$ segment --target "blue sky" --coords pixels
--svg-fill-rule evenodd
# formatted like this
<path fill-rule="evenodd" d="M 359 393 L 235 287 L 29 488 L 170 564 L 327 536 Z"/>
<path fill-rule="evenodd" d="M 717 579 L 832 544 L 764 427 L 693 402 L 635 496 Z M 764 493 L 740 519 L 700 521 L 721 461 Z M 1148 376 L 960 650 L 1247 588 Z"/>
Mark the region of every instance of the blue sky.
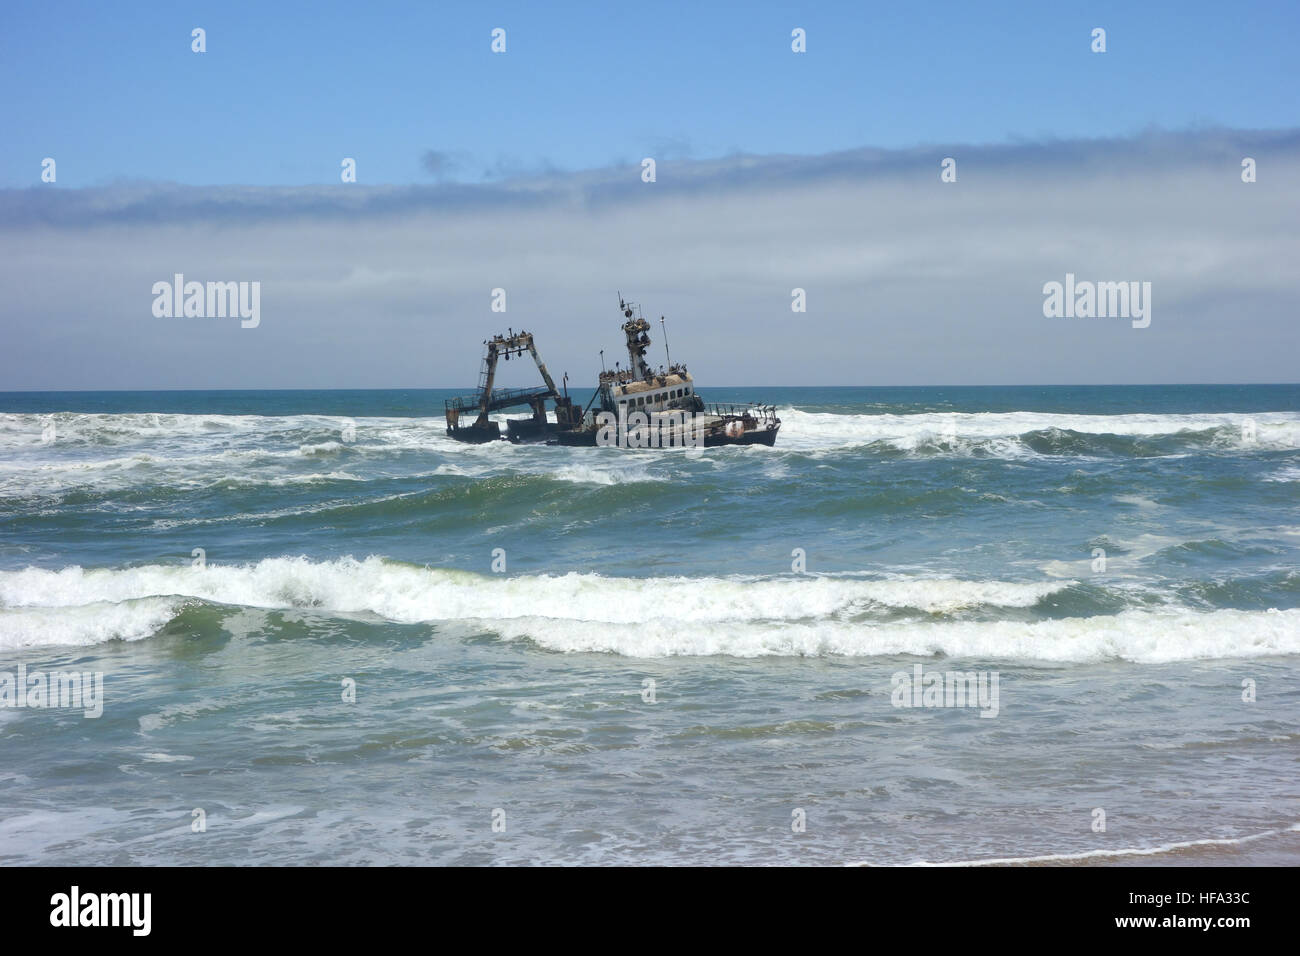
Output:
<path fill-rule="evenodd" d="M 97 186 L 121 181 L 277 185 L 337 183 L 340 159 L 355 157 L 360 184 L 436 182 L 421 159 L 432 150 L 447 159 L 442 177 L 472 182 L 549 170 L 575 171 L 639 161 L 641 157 L 706 159 L 742 153 L 814 155 L 855 148 L 1124 136 L 1151 127 L 1273 129 L 1295 126 L 1300 76 L 1300 3 L 791 3 L 641 4 L 223 3 L 46 3 L 9 6 L 0 38 L 1 187 L 22 188 L 38 182 L 42 157 L 57 159 L 59 187 Z M 493 27 L 507 30 L 507 53 L 494 55 L 488 48 Z M 807 30 L 808 53 L 790 52 L 790 30 Z M 1090 52 L 1092 28 L 1107 29 L 1107 53 Z M 207 30 L 207 53 L 190 52 L 190 30 Z"/>

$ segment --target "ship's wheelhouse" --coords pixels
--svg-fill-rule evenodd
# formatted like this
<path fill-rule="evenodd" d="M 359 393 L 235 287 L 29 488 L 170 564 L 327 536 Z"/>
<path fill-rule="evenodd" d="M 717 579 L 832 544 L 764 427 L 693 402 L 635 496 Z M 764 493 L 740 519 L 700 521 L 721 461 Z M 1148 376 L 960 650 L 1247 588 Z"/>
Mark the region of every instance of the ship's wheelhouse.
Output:
<path fill-rule="evenodd" d="M 690 403 L 694 394 L 693 386 L 690 381 L 680 381 L 663 386 L 655 386 L 635 391 L 628 391 L 622 387 L 616 387 L 613 391 L 612 398 L 615 410 L 624 409 L 629 412 L 634 411 L 658 411 L 676 407 L 683 407 Z"/>

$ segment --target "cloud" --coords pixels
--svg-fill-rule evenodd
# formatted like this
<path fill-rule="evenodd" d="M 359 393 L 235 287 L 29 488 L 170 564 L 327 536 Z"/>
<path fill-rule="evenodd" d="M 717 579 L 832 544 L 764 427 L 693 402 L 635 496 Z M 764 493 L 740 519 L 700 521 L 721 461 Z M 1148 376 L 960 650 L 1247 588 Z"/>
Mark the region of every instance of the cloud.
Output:
<path fill-rule="evenodd" d="M 658 162 L 657 183 L 642 183 L 639 163 L 573 173 L 538 167 L 490 183 L 415 186 L 225 187 L 131 184 L 86 190 L 34 189 L 0 191 L 0 337 L 0 387 L 365 387 L 473 384 L 482 337 L 507 325 L 534 330 L 549 366 L 585 383 L 619 347 L 616 289 L 668 320 L 674 358 L 686 359 L 704 384 L 906 384 L 1251 381 L 1292 381 L 1300 335 L 1292 315 L 1300 284 L 1294 264 L 1300 256 L 1300 131 L 1209 130 L 1107 140 L 1018 142 L 994 147 L 953 144 L 808 156 L 747 156 Z M 262 323 L 250 331 L 218 319 L 155 319 L 150 287 L 178 272 L 190 279 L 262 281 Z M 1068 273 L 1091 280 L 1153 282 L 1153 322 L 1140 331 L 1117 319 L 1044 319 L 1042 285 Z M 958 182 L 940 183 L 940 159 L 957 159 Z M 1258 183 L 1240 181 L 1243 156 L 1257 159 Z M 508 313 L 490 312 L 492 289 L 506 289 Z M 808 312 L 790 312 L 793 288 L 806 290 Z M 449 176 L 453 160 L 438 152 L 437 168 Z"/>
<path fill-rule="evenodd" d="M 465 154 L 434 150 L 427 150 L 420 159 L 423 170 L 440 182 L 448 181 L 454 179 L 456 174 L 463 169 L 469 158 Z"/>

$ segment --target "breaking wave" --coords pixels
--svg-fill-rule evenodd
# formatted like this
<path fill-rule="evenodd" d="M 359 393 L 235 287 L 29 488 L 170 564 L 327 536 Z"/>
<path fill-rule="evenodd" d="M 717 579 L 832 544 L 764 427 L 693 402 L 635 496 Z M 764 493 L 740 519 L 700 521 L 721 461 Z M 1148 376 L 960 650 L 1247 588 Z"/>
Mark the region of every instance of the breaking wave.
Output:
<path fill-rule="evenodd" d="M 1033 610 L 1077 587 L 1075 581 L 985 581 L 935 577 L 790 576 L 782 577 L 625 578 L 586 574 L 498 576 L 420 567 L 375 557 L 321 561 L 286 556 L 243 565 L 197 567 L 153 565 L 120 569 L 34 568 L 0 573 L 0 648 L 142 639 L 156 633 L 199 603 L 210 606 L 313 610 L 323 614 L 368 615 L 399 623 L 461 622 L 506 640 L 526 640 L 551 651 L 613 653 L 632 657 L 695 656 L 870 656 L 903 654 L 1064 661 L 1119 659 L 1148 662 L 1300 653 L 1300 610 L 1258 611 L 1136 607 L 1111 614 L 1033 620 Z"/>
<path fill-rule="evenodd" d="M 779 410 L 783 425 L 778 447 L 808 451 L 857 447 L 872 447 L 884 453 L 1005 458 L 1027 458 L 1044 455 L 1098 457 L 1148 457 L 1201 451 L 1288 450 L 1300 448 L 1300 415 L 1289 412 L 1268 413 L 1082 415 L 1035 412 L 884 414 L 878 415 L 817 413 L 792 408 Z"/>

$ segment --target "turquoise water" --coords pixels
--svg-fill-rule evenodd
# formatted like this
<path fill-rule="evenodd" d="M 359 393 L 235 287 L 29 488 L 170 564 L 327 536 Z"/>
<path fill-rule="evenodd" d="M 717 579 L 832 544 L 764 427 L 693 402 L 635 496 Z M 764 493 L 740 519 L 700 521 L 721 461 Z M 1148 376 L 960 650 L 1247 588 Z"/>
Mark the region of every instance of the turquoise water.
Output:
<path fill-rule="evenodd" d="M 0 670 L 102 672 L 103 715 L 88 720 L 75 708 L 0 707 L 0 861 L 25 863 L 376 862 L 916 862 L 1038 857 L 1195 862 L 1248 846 L 1252 859 L 1296 861 L 1300 701 L 1300 386 L 703 389 L 705 401 L 772 401 L 784 422 L 776 447 L 641 451 L 452 443 L 443 434 L 442 391 L 0 393 Z M 973 707 L 894 707 L 894 674 L 924 671 L 997 674 L 1000 701 L 992 720 Z"/>

